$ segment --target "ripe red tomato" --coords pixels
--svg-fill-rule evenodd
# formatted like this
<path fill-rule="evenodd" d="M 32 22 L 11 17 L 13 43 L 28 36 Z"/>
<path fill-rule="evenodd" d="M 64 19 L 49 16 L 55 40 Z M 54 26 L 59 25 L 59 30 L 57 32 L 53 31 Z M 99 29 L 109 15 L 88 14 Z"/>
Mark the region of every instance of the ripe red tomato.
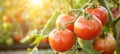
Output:
<path fill-rule="evenodd" d="M 98 8 L 87 8 L 87 12 L 94 15 L 99 18 L 99 19 L 102 23 L 103 26 L 106 22 L 107 23 L 108 18 L 108 14 L 107 10 L 103 7 L 101 6 L 96 7 Z"/>
<path fill-rule="evenodd" d="M 51 48 L 55 50 L 60 52 L 64 52 L 70 49 L 71 49 L 74 44 L 75 41 L 74 36 L 72 32 L 73 31 L 71 31 L 67 29 L 61 30 L 55 29 L 50 33 L 49 37 L 49 41 Z"/>
<path fill-rule="evenodd" d="M 66 23 L 69 22 L 73 21 L 75 18 L 75 14 L 71 15 L 66 14 L 63 14 L 59 15 L 56 21 L 56 27 L 59 28 L 57 27 L 61 26 Z M 70 23 L 72 24 L 68 24 L 67 23 L 66 28 L 72 31 L 74 30 L 73 27 L 74 29 L 74 24 Z"/>
<path fill-rule="evenodd" d="M 93 44 L 93 48 L 97 51 L 103 51 L 102 54 L 113 54 L 113 53 L 116 48 L 117 43 L 116 42 L 114 38 L 113 39 L 113 34 L 112 33 L 108 33 L 106 37 L 104 38 L 98 37 L 94 40 Z"/>
<path fill-rule="evenodd" d="M 98 18 L 94 16 L 90 19 L 86 19 L 84 16 L 80 16 L 75 22 L 74 27 L 74 31 L 78 37 L 85 40 L 89 40 L 93 39 L 99 35 L 101 31 L 102 27 L 102 23 L 101 22 Z"/>

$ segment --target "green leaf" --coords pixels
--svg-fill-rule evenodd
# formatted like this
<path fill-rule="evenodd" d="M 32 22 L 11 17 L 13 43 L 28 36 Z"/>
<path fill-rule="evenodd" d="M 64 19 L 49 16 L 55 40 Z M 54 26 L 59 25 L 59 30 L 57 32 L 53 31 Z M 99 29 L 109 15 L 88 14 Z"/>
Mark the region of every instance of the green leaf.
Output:
<path fill-rule="evenodd" d="M 49 35 L 42 35 L 44 36 L 40 36 L 36 37 L 35 41 L 31 44 L 34 45 L 38 43 L 43 39 L 47 37 Z"/>
<path fill-rule="evenodd" d="M 42 34 L 48 34 L 49 32 L 48 32 L 49 29 L 51 31 L 54 28 L 54 25 L 59 14 L 56 10 L 55 13 L 52 15 L 52 17 L 48 20 L 47 24 L 45 26 L 42 31 L 42 29 L 40 34 L 40 36 L 35 39 L 35 41 L 32 43 L 32 45 L 38 44 L 37 43 L 39 43 L 43 38 L 47 37 L 48 35 L 47 36 Z M 46 32 L 46 33 L 45 33 Z M 48 33 L 47 33 L 48 32 Z"/>
<path fill-rule="evenodd" d="M 57 12 L 56 10 L 48 21 L 47 23 L 41 32 L 43 36 L 43 32 L 45 34 L 49 34 L 49 30 L 50 32 L 54 27 L 56 20 L 59 14 L 58 10 Z"/>
<path fill-rule="evenodd" d="M 22 43 L 27 43 L 31 41 L 31 39 L 32 39 L 38 36 L 37 33 L 38 31 L 36 29 L 32 31 L 28 34 L 30 35 L 28 35 L 24 38 L 21 40 L 19 41 Z"/>
<path fill-rule="evenodd" d="M 31 31 L 29 35 L 30 36 L 36 36 L 36 35 L 38 31 L 36 29 L 32 31 Z"/>

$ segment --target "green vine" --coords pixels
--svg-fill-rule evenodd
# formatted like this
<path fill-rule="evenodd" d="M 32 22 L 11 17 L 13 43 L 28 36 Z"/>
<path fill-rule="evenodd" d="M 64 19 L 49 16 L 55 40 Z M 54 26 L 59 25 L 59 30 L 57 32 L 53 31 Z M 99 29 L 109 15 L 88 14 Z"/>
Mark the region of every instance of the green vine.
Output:
<path fill-rule="evenodd" d="M 118 24 L 117 23 L 120 19 L 120 17 L 114 20 L 114 25 Z"/>

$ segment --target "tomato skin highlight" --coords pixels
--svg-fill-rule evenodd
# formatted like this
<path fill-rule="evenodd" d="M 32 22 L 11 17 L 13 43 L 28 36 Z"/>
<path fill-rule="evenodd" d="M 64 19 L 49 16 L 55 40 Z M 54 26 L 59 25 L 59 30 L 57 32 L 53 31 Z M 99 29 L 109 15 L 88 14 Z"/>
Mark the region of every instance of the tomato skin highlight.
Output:
<path fill-rule="evenodd" d="M 71 49 L 74 44 L 75 41 L 74 34 L 72 33 L 73 32 L 67 29 L 63 30 L 54 29 L 51 33 L 50 31 L 49 40 L 49 41 L 51 48 L 55 50 L 60 52 L 64 52 L 70 49 Z"/>
<path fill-rule="evenodd" d="M 70 15 L 66 14 L 62 14 L 60 15 L 59 15 L 56 21 L 56 26 L 58 29 L 60 25 L 61 26 L 66 23 L 69 22 L 73 21 L 75 19 L 76 15 L 74 14 Z M 72 31 L 74 30 L 74 24 L 72 23 L 68 24 L 67 23 L 66 28 Z"/>
<path fill-rule="evenodd" d="M 84 16 L 80 16 L 75 22 L 74 27 L 74 31 L 79 38 L 86 40 L 90 40 L 96 38 L 100 33 L 102 29 L 102 24 L 100 20 L 98 19 L 96 19 L 98 18 L 94 16 L 89 20 L 85 19 L 85 17 Z"/>
<path fill-rule="evenodd" d="M 95 50 L 101 52 L 99 51 L 104 51 L 100 54 L 113 54 L 113 53 L 116 48 L 117 44 L 113 36 L 113 34 L 109 33 L 108 34 L 105 38 L 98 37 L 94 40 L 93 45 L 93 47 Z"/>
<path fill-rule="evenodd" d="M 107 10 L 103 7 L 101 6 L 96 7 L 98 8 L 87 8 L 87 12 L 96 16 L 97 18 L 98 16 L 98 18 L 102 23 L 102 25 L 105 25 L 107 23 L 108 19 L 108 14 Z"/>

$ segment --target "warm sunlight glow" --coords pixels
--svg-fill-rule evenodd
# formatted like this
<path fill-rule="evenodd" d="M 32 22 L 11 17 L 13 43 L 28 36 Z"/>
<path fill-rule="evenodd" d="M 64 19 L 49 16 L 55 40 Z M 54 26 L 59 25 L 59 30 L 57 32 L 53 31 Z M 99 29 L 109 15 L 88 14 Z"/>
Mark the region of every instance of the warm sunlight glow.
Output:
<path fill-rule="evenodd" d="M 29 5 L 33 7 L 37 6 L 38 7 L 42 8 L 43 6 L 43 4 L 41 0 L 30 0 L 30 4 Z"/>

